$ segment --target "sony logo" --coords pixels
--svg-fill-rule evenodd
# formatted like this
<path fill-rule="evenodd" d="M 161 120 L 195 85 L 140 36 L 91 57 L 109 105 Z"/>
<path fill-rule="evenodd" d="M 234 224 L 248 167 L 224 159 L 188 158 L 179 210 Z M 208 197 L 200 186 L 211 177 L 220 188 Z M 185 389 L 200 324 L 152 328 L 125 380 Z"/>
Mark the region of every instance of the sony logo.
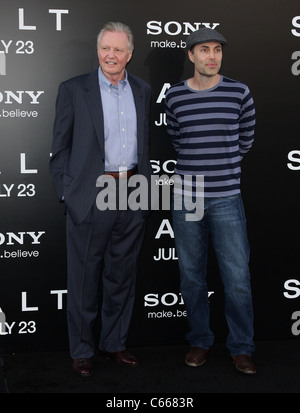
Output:
<path fill-rule="evenodd" d="M 286 291 L 283 293 L 284 297 L 288 299 L 292 299 L 299 298 L 300 296 L 300 281 L 296 279 L 289 279 L 284 283 L 284 287 Z"/>
<path fill-rule="evenodd" d="M 40 244 L 40 240 L 39 240 L 42 235 L 45 234 L 45 231 L 41 231 L 37 232 L 18 232 L 16 233 L 12 232 L 0 233 L 0 245 L 6 243 L 6 245 L 13 245 L 18 244 L 23 245 L 25 240 L 29 240 L 33 245 Z"/>
<path fill-rule="evenodd" d="M 160 296 L 159 294 L 151 293 L 145 295 L 144 298 L 144 307 L 148 307 L 148 306 L 152 307 L 157 306 L 161 304 L 165 306 L 184 305 L 184 302 L 181 293 L 176 294 L 172 292 L 168 292 Z M 209 291 L 208 293 L 208 297 L 211 297 L 210 296 L 215 293 L 213 291 Z"/>
<path fill-rule="evenodd" d="M 300 31 L 295 30 L 298 29 L 300 29 L 300 16 L 295 16 L 292 20 L 292 25 L 297 29 L 292 29 L 291 31 L 294 36 L 299 37 L 300 37 Z"/>
<path fill-rule="evenodd" d="M 11 104 L 15 102 L 19 104 L 22 104 L 26 97 L 30 104 L 39 104 L 38 98 L 43 94 L 46 93 L 43 91 L 4 91 L 0 92 L 0 103 L 2 102 L 6 104 Z"/>
<path fill-rule="evenodd" d="M 287 167 L 291 170 L 300 170 L 300 150 L 293 150 L 288 153 L 288 160 L 291 162 L 287 163 Z"/>
<path fill-rule="evenodd" d="M 168 35 L 174 36 L 179 34 L 188 35 L 192 32 L 199 29 L 202 26 L 209 28 L 214 29 L 220 24 L 218 23 L 205 23 L 193 22 L 195 23 L 185 22 L 169 21 L 164 24 L 160 21 L 153 20 L 148 22 L 147 23 L 147 34 L 158 35 L 164 32 Z"/>

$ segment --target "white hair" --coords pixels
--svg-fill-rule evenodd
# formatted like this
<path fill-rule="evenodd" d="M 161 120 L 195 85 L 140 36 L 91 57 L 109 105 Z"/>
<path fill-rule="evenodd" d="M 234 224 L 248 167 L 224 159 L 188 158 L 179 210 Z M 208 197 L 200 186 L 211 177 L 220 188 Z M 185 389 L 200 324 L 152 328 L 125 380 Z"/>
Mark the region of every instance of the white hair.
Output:
<path fill-rule="evenodd" d="M 129 49 L 131 53 L 134 49 L 134 37 L 130 27 L 120 22 L 107 22 L 103 27 L 99 33 L 97 37 L 97 48 L 98 46 L 101 38 L 104 32 L 108 31 L 113 32 L 123 32 L 127 34 L 128 40 L 128 49 Z"/>

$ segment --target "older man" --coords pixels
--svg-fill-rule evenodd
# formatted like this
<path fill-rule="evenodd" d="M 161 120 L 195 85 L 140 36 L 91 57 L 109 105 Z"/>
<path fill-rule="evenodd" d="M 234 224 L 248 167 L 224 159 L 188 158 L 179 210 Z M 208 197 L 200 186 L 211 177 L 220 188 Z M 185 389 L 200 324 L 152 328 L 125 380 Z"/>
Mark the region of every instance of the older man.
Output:
<path fill-rule="evenodd" d="M 149 156 L 149 121 L 151 90 L 149 85 L 139 78 L 127 73 L 126 66 L 131 59 L 134 47 L 134 39 L 129 27 L 119 22 L 108 22 L 100 32 L 97 39 L 99 67 L 96 71 L 67 80 L 60 85 L 57 99 L 50 171 L 59 198 L 65 202 L 67 213 L 68 297 L 67 313 L 70 347 L 74 371 L 84 378 L 92 373 L 91 359 L 95 351 L 94 326 L 98 311 L 99 298 L 98 293 L 101 279 L 103 292 L 101 318 L 101 335 L 99 343 L 99 354 L 130 366 L 136 366 L 137 359 L 125 350 L 135 297 L 135 285 L 139 256 L 144 236 L 147 211 L 118 208 L 106 208 L 96 203 L 96 199 L 102 189 L 95 183 L 101 175 L 115 180 L 116 193 L 114 195 L 118 201 L 119 180 L 126 180 L 137 173 L 146 177 L 150 183 L 151 167 Z"/>

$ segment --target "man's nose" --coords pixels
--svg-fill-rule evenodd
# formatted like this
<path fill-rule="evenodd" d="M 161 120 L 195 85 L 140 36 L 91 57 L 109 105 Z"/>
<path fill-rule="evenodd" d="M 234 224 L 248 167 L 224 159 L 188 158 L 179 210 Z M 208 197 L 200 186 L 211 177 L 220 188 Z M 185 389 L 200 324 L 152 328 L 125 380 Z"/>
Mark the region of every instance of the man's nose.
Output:
<path fill-rule="evenodd" d="M 115 50 L 111 48 L 109 49 L 108 50 L 108 55 L 111 57 L 115 57 Z"/>

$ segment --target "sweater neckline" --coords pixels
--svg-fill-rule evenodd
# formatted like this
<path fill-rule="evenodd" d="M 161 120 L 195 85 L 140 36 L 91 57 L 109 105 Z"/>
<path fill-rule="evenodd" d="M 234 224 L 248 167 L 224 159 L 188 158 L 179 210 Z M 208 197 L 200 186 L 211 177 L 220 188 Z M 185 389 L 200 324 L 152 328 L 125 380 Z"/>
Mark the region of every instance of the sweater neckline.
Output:
<path fill-rule="evenodd" d="M 190 91 L 194 93 L 202 93 L 204 94 L 212 91 L 216 89 L 221 84 L 223 80 L 223 76 L 221 75 L 220 74 L 220 78 L 218 83 L 214 86 L 212 88 L 200 90 L 197 90 L 189 87 L 187 81 L 188 83 L 188 79 L 187 78 L 184 82 L 186 88 Z"/>

